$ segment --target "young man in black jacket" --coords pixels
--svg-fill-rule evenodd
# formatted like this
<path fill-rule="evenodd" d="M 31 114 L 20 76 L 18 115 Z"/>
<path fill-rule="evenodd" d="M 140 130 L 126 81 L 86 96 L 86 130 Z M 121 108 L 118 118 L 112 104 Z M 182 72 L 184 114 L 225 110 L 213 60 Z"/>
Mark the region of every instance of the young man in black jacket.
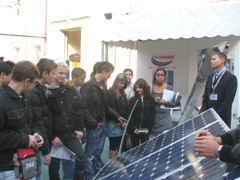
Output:
<path fill-rule="evenodd" d="M 27 98 L 32 105 L 33 115 L 34 119 L 33 124 L 43 133 L 44 143 L 42 147 L 40 149 L 45 161 L 44 163 L 45 165 L 49 165 L 51 161 L 50 152 L 50 146 L 48 138 L 52 137 L 52 120 L 53 118 L 51 110 L 48 99 L 47 90 L 45 84 L 49 84 L 50 85 L 53 81 L 53 77 L 55 69 L 58 66 L 53 62 L 55 61 L 45 58 L 41 58 L 36 66 L 39 68 L 40 74 L 40 78 L 36 81 L 35 86 L 27 95 Z M 42 174 L 42 165 L 41 156 L 40 152 L 38 153 L 40 162 L 39 161 L 37 179 L 41 180 Z M 52 140 L 54 139 L 50 139 L 50 143 Z"/>
<path fill-rule="evenodd" d="M 29 61 L 21 61 L 15 65 L 12 74 L 12 79 L 8 85 L 3 87 L 3 89 L 0 89 L 0 153 L 0 179 L 6 179 L 17 180 L 12 162 L 13 158 L 13 154 L 17 152 L 17 149 L 22 148 L 37 148 L 41 147 L 44 142 L 41 137 L 41 142 L 37 143 L 36 136 L 41 133 L 32 127 L 32 112 L 30 103 L 26 100 L 24 95 L 31 90 L 34 86 L 34 82 L 37 78 L 39 74 L 39 71 L 35 65 Z"/>
<path fill-rule="evenodd" d="M 65 80 L 68 70 L 68 65 L 64 62 L 57 63 L 57 68 L 54 74 L 54 82 L 48 87 L 49 99 L 50 103 L 53 108 L 53 125 L 52 131 L 53 129 L 52 146 L 59 147 L 63 145 L 75 153 L 76 156 L 74 172 L 74 180 L 84 180 L 85 158 L 82 146 L 79 140 L 82 138 L 83 134 L 84 123 L 82 109 L 82 102 L 79 97 L 74 87 L 65 85 Z M 54 158 L 52 157 L 50 166 L 49 167 L 49 174 L 50 180 L 60 180 L 59 173 L 60 163 L 61 159 Z M 69 174 L 70 178 L 72 178 L 72 174 Z M 66 173 L 65 169 L 62 170 Z M 63 175 L 66 176 L 66 174 Z"/>
<path fill-rule="evenodd" d="M 85 83 L 81 89 L 81 93 L 83 97 L 84 112 L 85 118 L 85 122 L 87 134 L 86 145 L 85 150 L 86 160 L 85 179 L 87 180 L 92 179 L 103 166 L 103 164 L 101 160 L 101 156 L 103 151 L 106 134 L 105 124 L 107 115 L 109 118 L 118 120 L 119 122 L 126 121 L 126 119 L 122 118 L 119 114 L 109 107 L 107 100 L 107 89 L 105 83 L 112 73 L 114 69 L 113 65 L 108 62 L 100 62 L 96 68 L 96 73 L 89 81 Z"/>

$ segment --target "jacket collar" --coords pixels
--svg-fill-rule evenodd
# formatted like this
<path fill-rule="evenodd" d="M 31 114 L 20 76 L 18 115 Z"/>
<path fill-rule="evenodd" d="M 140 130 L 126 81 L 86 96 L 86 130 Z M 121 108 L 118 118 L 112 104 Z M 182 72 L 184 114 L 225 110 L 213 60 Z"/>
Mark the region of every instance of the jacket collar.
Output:
<path fill-rule="evenodd" d="M 22 93 L 20 97 L 12 88 L 7 85 L 3 87 L 3 90 L 11 97 L 16 99 L 20 99 L 25 98 L 24 94 Z"/>
<path fill-rule="evenodd" d="M 67 81 L 65 80 L 63 84 L 59 85 L 56 84 L 56 82 L 54 82 L 50 85 L 48 85 L 46 84 L 47 89 L 56 89 L 60 87 L 61 87 L 66 84 Z"/>
<path fill-rule="evenodd" d="M 99 83 L 97 82 L 95 77 L 94 76 L 88 81 L 92 84 L 95 84 L 93 85 L 99 86 Z M 105 82 L 102 81 L 101 84 L 104 88 L 106 86 Z"/>

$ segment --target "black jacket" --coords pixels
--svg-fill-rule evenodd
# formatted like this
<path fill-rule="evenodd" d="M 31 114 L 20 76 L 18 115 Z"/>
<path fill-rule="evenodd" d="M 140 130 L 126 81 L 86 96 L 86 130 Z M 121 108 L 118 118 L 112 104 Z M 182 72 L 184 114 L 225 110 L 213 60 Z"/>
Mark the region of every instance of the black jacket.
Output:
<path fill-rule="evenodd" d="M 47 90 L 45 86 L 44 87 L 42 86 L 37 82 L 34 88 L 27 94 L 27 98 L 31 104 L 32 105 L 33 115 L 33 125 L 39 129 L 43 134 L 44 143 L 40 150 L 42 150 L 43 155 L 45 155 L 49 154 L 49 149 L 50 147 L 49 140 L 50 142 L 54 139 L 49 139 L 48 141 L 48 137 L 53 137 L 52 130 L 52 124 L 53 118 L 50 106 L 48 101 L 48 97 L 46 92 Z"/>
<path fill-rule="evenodd" d="M 108 90 L 108 102 L 110 107 L 120 114 L 120 116 L 125 117 L 123 118 L 127 118 L 127 114 L 128 106 L 127 98 L 126 96 L 118 97 L 117 97 L 113 89 L 109 89 L 111 90 Z"/>
<path fill-rule="evenodd" d="M 42 134 L 31 126 L 32 118 L 31 104 L 25 99 L 23 93 L 21 97 L 11 88 L 8 86 L 4 86 L 3 89 L 4 90 L 0 89 L 0 172 L 3 171 L 12 170 L 14 166 L 11 166 L 11 162 L 13 158 L 13 154 L 16 153 L 18 148 L 27 148 L 29 143 L 29 139 L 28 135 L 37 132 Z"/>
<path fill-rule="evenodd" d="M 75 130 L 79 131 L 83 131 L 84 125 L 83 115 L 82 110 L 82 102 L 77 93 L 74 87 L 69 86 L 62 84 L 64 85 L 58 86 L 53 85 L 48 87 L 49 101 L 53 110 L 53 126 L 52 128 L 54 136 L 52 139 L 53 139 L 57 136 L 58 137 L 72 136 L 73 135 Z"/>
<path fill-rule="evenodd" d="M 220 136 L 222 138 L 222 142 L 223 146 L 220 153 L 220 160 L 227 162 L 228 162 L 240 165 L 240 129 L 236 128 L 238 129 L 234 129 Z"/>
<path fill-rule="evenodd" d="M 231 123 L 231 114 L 232 104 L 236 93 L 237 87 L 237 79 L 234 75 L 227 71 L 226 71 L 219 82 L 218 86 L 216 88 L 214 93 L 217 94 L 218 98 L 217 100 L 210 100 L 210 94 L 213 92 L 212 83 L 213 74 L 209 76 L 208 76 L 204 94 L 203 96 L 202 105 L 202 111 L 212 108 L 216 111 L 226 124 L 230 127 Z"/>
<path fill-rule="evenodd" d="M 87 128 L 96 128 L 98 125 L 98 123 L 102 122 L 105 114 L 107 119 L 117 120 L 120 116 L 116 111 L 109 107 L 107 100 L 107 90 L 105 85 L 103 82 L 102 85 L 103 89 L 101 89 L 96 80 L 93 76 L 89 81 L 85 83 L 81 89 L 81 93 L 83 98 L 84 111 L 85 119 L 85 124 Z"/>
<path fill-rule="evenodd" d="M 136 96 L 132 97 L 129 103 L 128 116 L 129 117 L 132 110 L 136 102 L 137 101 L 138 101 L 133 112 L 128 126 L 128 130 L 130 133 L 134 133 L 134 130 L 141 128 L 147 128 L 149 132 L 150 131 L 152 126 L 155 114 L 155 103 L 152 97 L 151 96 L 145 97 L 144 96 L 143 101 L 140 99 L 138 95 L 134 95 Z"/>

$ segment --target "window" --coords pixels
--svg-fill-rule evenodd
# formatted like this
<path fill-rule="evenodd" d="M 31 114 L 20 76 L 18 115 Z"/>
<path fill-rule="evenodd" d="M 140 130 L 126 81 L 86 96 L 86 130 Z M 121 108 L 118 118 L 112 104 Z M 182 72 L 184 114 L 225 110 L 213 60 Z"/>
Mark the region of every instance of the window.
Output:
<path fill-rule="evenodd" d="M 18 62 L 20 59 L 20 47 L 14 47 L 13 50 L 13 61 Z"/>

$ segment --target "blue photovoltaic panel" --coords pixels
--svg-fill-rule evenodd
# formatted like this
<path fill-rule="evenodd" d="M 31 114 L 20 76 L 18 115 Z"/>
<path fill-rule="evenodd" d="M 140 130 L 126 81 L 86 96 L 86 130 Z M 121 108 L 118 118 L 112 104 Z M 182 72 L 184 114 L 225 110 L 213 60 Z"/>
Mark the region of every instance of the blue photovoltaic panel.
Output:
<path fill-rule="evenodd" d="M 97 180 L 101 179 L 108 180 L 112 179 L 127 180 L 149 180 L 153 179 L 170 180 L 187 180 L 185 179 L 200 180 L 220 179 L 227 180 L 234 179 L 240 176 L 240 170 L 234 170 L 236 169 L 235 165 L 224 163 L 219 160 L 220 159 L 199 157 L 194 148 L 194 139 L 196 131 L 202 129 L 206 129 L 214 135 L 219 135 L 229 130 L 213 109 L 210 109 L 193 118 L 161 135 L 152 140 L 147 141 L 147 142 L 132 149 L 109 161 L 97 175 L 94 179 Z"/>

